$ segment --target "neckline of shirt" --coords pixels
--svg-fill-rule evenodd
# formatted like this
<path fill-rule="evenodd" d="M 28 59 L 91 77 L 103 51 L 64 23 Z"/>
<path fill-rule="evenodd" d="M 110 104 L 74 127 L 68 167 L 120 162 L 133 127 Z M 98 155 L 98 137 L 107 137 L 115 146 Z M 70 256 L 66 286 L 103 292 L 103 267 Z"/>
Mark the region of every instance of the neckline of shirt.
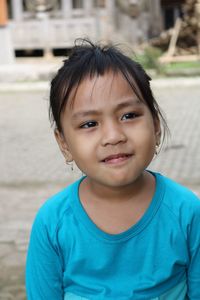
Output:
<path fill-rule="evenodd" d="M 152 219 L 158 210 L 164 194 L 164 181 L 162 177 L 159 173 L 149 171 L 155 178 L 156 182 L 156 186 L 155 191 L 153 197 L 149 206 L 143 215 L 138 222 L 125 231 L 121 233 L 117 234 L 110 234 L 105 232 L 98 227 L 91 219 L 83 207 L 80 200 L 79 195 L 79 187 L 81 183 L 85 178 L 86 176 L 81 177 L 79 180 L 72 184 L 71 188 L 72 196 L 71 207 L 75 216 L 94 237 L 94 235 L 99 239 L 113 243 L 120 242 L 124 241 L 132 237 L 137 235 L 145 229 Z"/>

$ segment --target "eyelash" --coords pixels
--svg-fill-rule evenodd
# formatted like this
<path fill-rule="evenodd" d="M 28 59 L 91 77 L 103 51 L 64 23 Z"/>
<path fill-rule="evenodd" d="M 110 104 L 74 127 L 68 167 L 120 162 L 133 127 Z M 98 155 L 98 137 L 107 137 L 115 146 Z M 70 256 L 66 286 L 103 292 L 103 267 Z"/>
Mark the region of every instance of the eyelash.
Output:
<path fill-rule="evenodd" d="M 122 121 L 125 116 L 127 117 L 127 116 L 129 117 L 125 119 L 127 120 L 128 119 L 133 119 L 139 117 L 139 114 L 134 112 L 131 112 L 124 114 L 121 119 Z"/>
<path fill-rule="evenodd" d="M 97 122 L 95 121 L 89 121 L 85 123 L 80 126 L 80 128 L 84 128 L 82 129 L 87 128 L 85 129 L 97 126 Z"/>
<path fill-rule="evenodd" d="M 91 121 L 93 120 L 89 121 L 88 121 L 84 123 L 81 125 L 80 126 L 81 129 L 86 129 L 90 128 L 95 127 L 99 124 L 98 123 L 97 121 Z M 125 114 L 121 117 L 121 120 L 125 120 L 134 119 L 140 116 L 139 115 L 138 113 L 130 112 Z M 123 118 L 126 117 L 125 119 Z"/>

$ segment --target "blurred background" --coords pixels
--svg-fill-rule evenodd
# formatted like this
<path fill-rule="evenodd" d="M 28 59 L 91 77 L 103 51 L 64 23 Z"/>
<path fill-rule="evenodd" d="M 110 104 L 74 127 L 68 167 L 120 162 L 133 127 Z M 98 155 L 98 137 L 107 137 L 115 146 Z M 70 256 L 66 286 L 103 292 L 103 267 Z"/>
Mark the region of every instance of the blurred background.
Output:
<path fill-rule="evenodd" d="M 200 196 L 200 119 L 200 1 L 196 0 L 48 0 L 0 0 L 0 300 L 25 300 L 24 271 L 27 247 L 32 223 L 37 210 L 47 198 L 82 175 L 78 169 L 72 170 L 65 163 L 56 144 L 48 116 L 49 82 L 74 44 L 74 39 L 86 37 L 94 41 L 112 42 L 119 45 L 132 58 L 140 62 L 152 78 L 152 88 L 156 98 L 165 114 L 171 133 L 161 152 L 153 161 L 150 168 L 160 172 L 187 186 Z"/>

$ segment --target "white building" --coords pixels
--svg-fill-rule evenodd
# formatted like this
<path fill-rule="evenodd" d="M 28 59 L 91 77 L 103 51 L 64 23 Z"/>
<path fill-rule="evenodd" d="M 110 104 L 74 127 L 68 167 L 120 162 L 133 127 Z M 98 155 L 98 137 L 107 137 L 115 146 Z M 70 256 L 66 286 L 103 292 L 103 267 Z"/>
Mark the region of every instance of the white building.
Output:
<path fill-rule="evenodd" d="M 15 50 L 29 50 L 40 49 L 48 52 L 54 49 L 64 49 L 72 47 L 75 39 L 81 37 L 88 37 L 93 40 L 101 40 L 118 42 L 119 41 L 125 41 L 134 44 L 146 40 L 151 36 L 158 35 L 163 28 L 163 21 L 162 2 L 169 2 L 171 1 L 151 0 L 7 0 L 9 11 L 9 24 L 13 45 Z"/>

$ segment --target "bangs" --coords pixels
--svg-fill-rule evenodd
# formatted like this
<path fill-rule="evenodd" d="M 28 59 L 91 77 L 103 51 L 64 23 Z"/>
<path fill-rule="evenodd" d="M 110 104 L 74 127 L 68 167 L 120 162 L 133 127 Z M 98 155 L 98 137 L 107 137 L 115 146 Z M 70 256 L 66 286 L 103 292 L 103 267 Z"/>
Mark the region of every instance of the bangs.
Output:
<path fill-rule="evenodd" d="M 53 126 L 54 122 L 58 130 L 62 132 L 61 123 L 61 114 L 70 98 L 70 105 L 73 105 L 73 99 L 76 94 L 79 85 L 87 78 L 91 79 L 95 77 L 102 76 L 109 71 L 114 74 L 121 73 L 132 89 L 137 96 L 139 100 L 146 103 L 153 117 L 157 119 L 161 119 L 165 129 L 168 130 L 167 124 L 153 95 L 150 85 L 151 78 L 147 74 L 140 64 L 123 54 L 118 47 L 111 45 L 103 46 L 99 44 L 93 44 L 91 41 L 83 39 L 78 39 L 68 58 L 64 62 L 63 66 L 58 71 L 51 83 L 50 97 L 49 116 Z"/>

